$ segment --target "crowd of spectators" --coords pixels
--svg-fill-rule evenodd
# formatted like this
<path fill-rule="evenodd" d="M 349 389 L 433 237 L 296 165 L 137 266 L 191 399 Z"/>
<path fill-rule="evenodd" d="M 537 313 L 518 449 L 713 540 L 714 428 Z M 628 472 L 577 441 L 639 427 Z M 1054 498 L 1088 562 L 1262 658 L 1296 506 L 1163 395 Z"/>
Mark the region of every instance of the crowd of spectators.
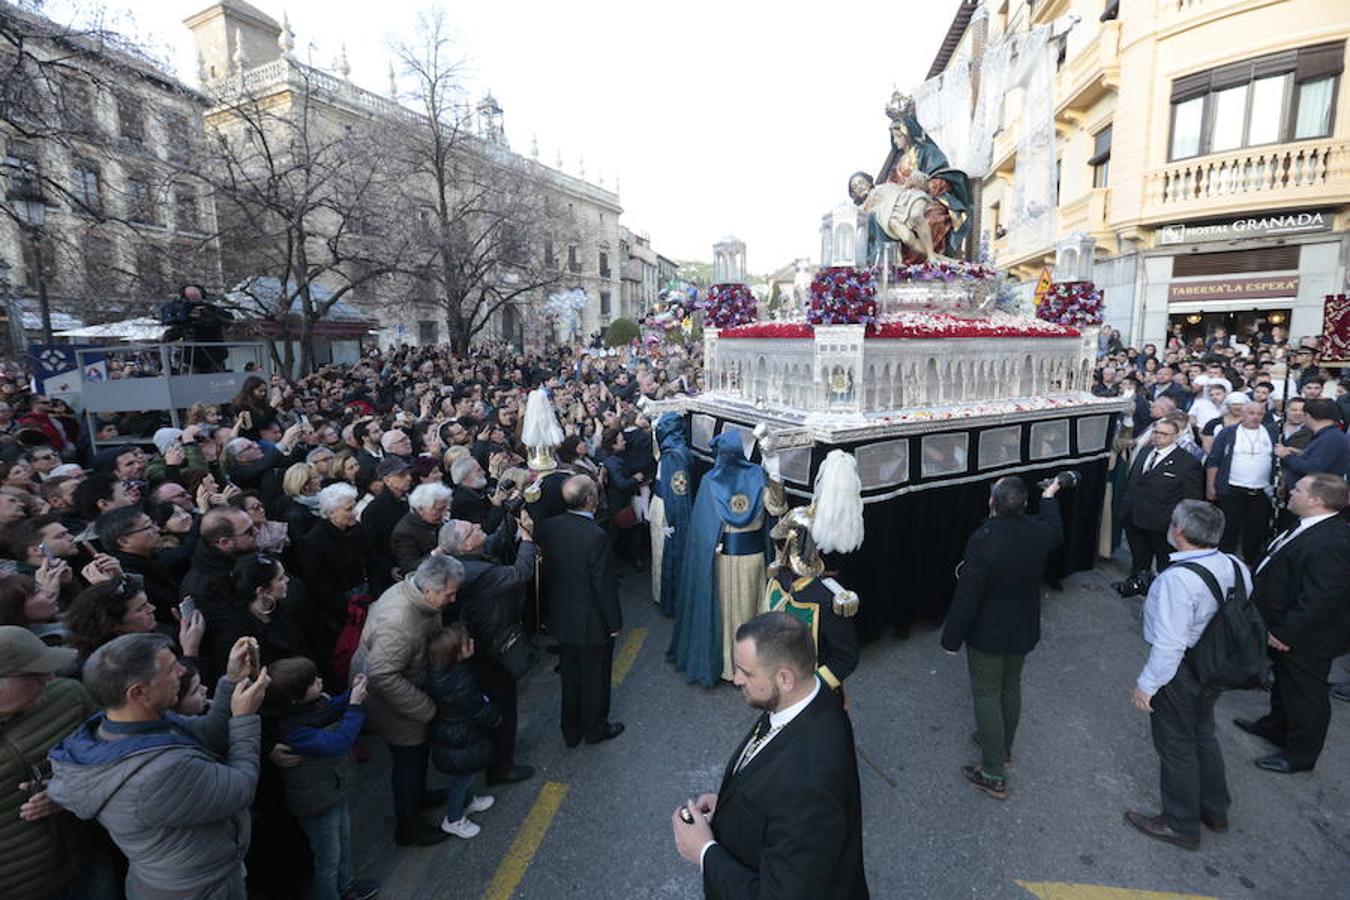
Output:
<path fill-rule="evenodd" d="M 557 454 L 561 473 L 589 475 L 608 502 L 597 514 L 635 564 L 644 564 L 649 542 L 614 523 L 607 510 L 627 509 L 651 477 L 651 429 L 640 402 L 698 390 L 698 350 L 670 344 L 619 353 L 578 348 L 531 356 L 488 344 L 458 357 L 439 347 L 371 352 L 356 364 L 327 366 L 297 381 L 251 374 L 229 404 L 192 406 L 174 428 L 163 411 L 97 416 L 88 426 L 64 403 L 32 394 L 17 379 L 0 382 L 0 736 L 21 756 L 0 762 L 0 880 L 5 898 L 200 897 L 372 897 L 379 887 L 353 877 L 349 798 L 356 762 L 378 758 L 356 737 L 365 730 L 388 745 L 398 845 L 425 845 L 477 834 L 476 816 L 493 804 L 474 780 L 500 785 L 529 779 L 534 770 L 515 759 L 516 680 L 529 663 L 518 637 L 543 600 L 534 596 L 534 521 L 562 511 L 532 491 L 521 436 L 527 395 L 546 385 L 566 437 Z M 428 762 L 452 777 L 448 792 L 427 790 Z M 139 370 L 124 360 L 109 375 L 132 378 Z M 440 828 L 421 818 L 436 806 Z"/>
<path fill-rule="evenodd" d="M 250 376 L 230 404 L 192 406 L 177 429 L 158 410 L 99 417 L 87 426 L 66 404 L 31 394 L 15 380 L 0 385 L 0 734 L 19 754 L 0 761 L 0 884 L 9 898 L 171 896 L 371 897 L 379 889 L 352 874 L 349 796 L 354 765 L 371 757 L 362 730 L 387 744 L 397 844 L 415 846 L 474 836 L 493 799 L 474 784 L 506 785 L 533 777 L 532 768 L 516 758 L 516 681 L 522 673 L 520 631 L 541 618 L 533 583 L 536 527 L 563 507 L 531 485 L 522 433 L 527 394 L 546 386 L 566 436 L 556 452 L 560 473 L 593 479 L 595 516 L 632 567 L 645 567 L 650 549 L 640 509 L 655 474 L 650 423 L 640 401 L 699 391 L 698 349 L 666 344 L 614 354 L 571 348 L 534 356 L 487 344 L 459 357 L 434 346 L 371 352 L 355 364 L 326 366 L 298 381 Z M 1116 496 L 1126 496 L 1139 451 L 1172 440 L 1207 470 L 1190 492 L 1219 504 L 1228 523 L 1221 545 L 1254 561 L 1295 482 L 1312 471 L 1345 474 L 1350 385 L 1319 365 L 1315 347 L 1288 343 L 1279 332 L 1241 342 L 1225 334 L 1129 349 L 1103 328 L 1093 394 L 1122 399 Z M 449 791 L 427 790 L 429 762 L 452 777 Z M 1133 528 L 1127 504 L 1115 504 L 1115 540 Z M 1149 554 L 1122 593 L 1141 593 Z M 1245 457 L 1253 446 L 1270 457 L 1268 468 Z M 440 827 L 422 818 L 435 807 Z"/>

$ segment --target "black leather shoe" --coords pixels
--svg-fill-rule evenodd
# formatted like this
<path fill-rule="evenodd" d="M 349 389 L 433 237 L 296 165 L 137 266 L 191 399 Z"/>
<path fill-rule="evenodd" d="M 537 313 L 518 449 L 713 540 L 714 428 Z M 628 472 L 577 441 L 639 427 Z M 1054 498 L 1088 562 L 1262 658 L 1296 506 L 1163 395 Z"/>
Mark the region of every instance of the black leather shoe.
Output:
<path fill-rule="evenodd" d="M 420 823 L 411 826 L 397 828 L 395 842 L 397 846 L 431 846 L 439 844 L 448 839 L 450 835 L 433 826 Z"/>
<path fill-rule="evenodd" d="M 586 737 L 586 744 L 597 744 L 615 738 L 624 732 L 625 728 L 624 723 L 614 722 L 612 723 L 607 723 L 598 734 Z"/>
<path fill-rule="evenodd" d="M 1229 827 L 1229 823 L 1226 817 L 1213 816 L 1203 811 L 1200 814 L 1201 823 L 1207 828 L 1212 831 L 1218 833 L 1226 832 Z"/>
<path fill-rule="evenodd" d="M 1257 721 L 1240 718 L 1233 718 L 1233 724 L 1241 730 L 1258 737 L 1277 746 L 1284 746 L 1284 740 L 1261 728 Z"/>
<path fill-rule="evenodd" d="M 533 777 L 535 771 L 533 767 L 524 765 L 515 765 L 507 773 L 489 774 L 486 778 L 486 783 L 493 786 L 505 784 L 518 783 Z"/>
<path fill-rule="evenodd" d="M 423 808 L 436 808 L 445 806 L 448 800 L 449 792 L 447 788 L 426 790 L 423 794 L 421 804 Z"/>
<path fill-rule="evenodd" d="M 1282 774 L 1292 774 L 1300 772 L 1311 771 L 1313 767 L 1309 766 L 1294 765 L 1283 753 L 1277 753 L 1272 755 L 1260 758 L 1255 761 L 1256 766 L 1264 770 Z"/>
<path fill-rule="evenodd" d="M 1152 817 L 1133 810 L 1127 810 L 1124 815 L 1125 821 L 1133 827 L 1149 837 L 1176 845 L 1192 851 L 1197 850 L 1200 844 L 1199 836 L 1186 835 L 1176 831 L 1165 824 L 1161 816 Z"/>

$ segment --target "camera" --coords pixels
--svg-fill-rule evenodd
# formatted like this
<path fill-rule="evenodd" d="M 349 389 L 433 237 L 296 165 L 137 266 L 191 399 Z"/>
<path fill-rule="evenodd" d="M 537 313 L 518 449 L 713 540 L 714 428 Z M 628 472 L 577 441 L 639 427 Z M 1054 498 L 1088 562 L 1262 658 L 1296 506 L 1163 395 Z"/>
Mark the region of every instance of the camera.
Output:
<path fill-rule="evenodd" d="M 1080 474 L 1074 470 L 1066 470 L 1046 479 L 1037 482 L 1037 486 L 1042 490 L 1046 489 L 1053 483 L 1058 482 L 1061 490 L 1073 488 L 1077 486 L 1081 480 Z"/>
<path fill-rule="evenodd" d="M 513 517 L 518 516 L 520 512 L 524 507 L 526 502 L 523 496 L 517 494 L 509 497 L 504 501 L 503 506 L 507 514 Z"/>

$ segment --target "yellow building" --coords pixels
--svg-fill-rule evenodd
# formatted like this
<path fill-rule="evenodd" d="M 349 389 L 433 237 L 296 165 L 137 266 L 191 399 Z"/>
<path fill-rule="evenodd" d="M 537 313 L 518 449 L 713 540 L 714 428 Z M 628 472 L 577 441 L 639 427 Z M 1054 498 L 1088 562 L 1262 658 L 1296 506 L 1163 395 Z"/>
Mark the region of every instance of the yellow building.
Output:
<path fill-rule="evenodd" d="M 1343 89 L 1347 41 L 1350 36 L 1350 1 L 1328 0 L 990 0 L 986 17 L 974 3 L 963 2 L 929 74 L 935 76 L 962 55 L 973 60 L 1000 39 L 1072 15 L 1080 19 L 1065 35 L 1054 80 L 1058 239 L 1086 234 L 1095 240 L 1094 280 L 1104 289 L 1108 321 L 1129 343 L 1159 342 L 1176 326 L 1192 337 L 1221 325 L 1233 330 L 1284 328 L 1294 337 L 1320 333 L 1324 295 L 1346 290 L 1350 241 L 1350 93 Z M 1056 242 L 1018 249 L 1005 211 L 1016 174 L 1021 90 L 1006 94 L 990 174 L 983 179 L 980 228 L 998 263 L 1029 283 L 1055 260 Z"/>

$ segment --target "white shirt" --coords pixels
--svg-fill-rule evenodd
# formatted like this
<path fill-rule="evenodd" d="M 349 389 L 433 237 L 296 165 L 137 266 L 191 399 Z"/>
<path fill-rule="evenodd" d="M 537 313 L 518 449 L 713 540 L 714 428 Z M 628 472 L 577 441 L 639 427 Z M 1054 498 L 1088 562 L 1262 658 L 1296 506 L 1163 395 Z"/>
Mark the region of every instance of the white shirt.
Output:
<path fill-rule="evenodd" d="M 818 678 L 812 677 L 813 687 L 811 691 L 806 697 L 787 707 L 770 713 L 769 721 L 770 727 L 767 736 L 759 743 L 754 752 L 748 759 L 743 755 L 750 744 L 749 740 L 738 759 L 736 769 L 740 768 L 766 747 L 783 728 L 805 710 L 808 705 L 815 699 L 821 688 L 821 684 Z M 709 839 L 700 850 L 700 868 L 702 869 L 703 861 L 709 848 L 718 842 Z"/>
<path fill-rule="evenodd" d="M 1257 565 L 1256 572 L 1260 572 L 1268 562 L 1275 552 L 1287 544 L 1303 532 L 1324 520 L 1334 517 L 1337 513 L 1330 513 L 1320 515 L 1301 518 L 1299 525 L 1282 538 L 1277 537 L 1272 543 L 1266 554 Z"/>
<path fill-rule="evenodd" d="M 1161 449 L 1150 447 L 1148 454 L 1153 454 L 1153 458 L 1150 460 L 1148 455 L 1145 456 L 1144 467 L 1143 471 L 1148 471 L 1162 462 L 1171 452 L 1177 448 L 1178 444 L 1175 440 L 1173 443 Z"/>
<path fill-rule="evenodd" d="M 1267 430 L 1262 426 L 1251 428 L 1240 425 L 1236 428 L 1228 480 L 1230 485 L 1252 489 L 1264 489 L 1272 486 L 1272 444 Z"/>
<path fill-rule="evenodd" d="M 1198 575 L 1173 565 L 1159 574 L 1150 587 L 1144 607 L 1143 636 L 1151 648 L 1147 662 L 1137 679 L 1137 688 L 1151 696 L 1173 679 L 1187 649 L 1195 645 L 1217 609 L 1217 602 L 1212 592 Z M 1233 557 L 1212 549 L 1173 552 L 1169 558 L 1174 562 L 1195 561 L 1210 571 L 1225 592 L 1233 585 Z M 1251 583 L 1247 567 L 1239 561 L 1238 566 L 1250 595 Z"/>

